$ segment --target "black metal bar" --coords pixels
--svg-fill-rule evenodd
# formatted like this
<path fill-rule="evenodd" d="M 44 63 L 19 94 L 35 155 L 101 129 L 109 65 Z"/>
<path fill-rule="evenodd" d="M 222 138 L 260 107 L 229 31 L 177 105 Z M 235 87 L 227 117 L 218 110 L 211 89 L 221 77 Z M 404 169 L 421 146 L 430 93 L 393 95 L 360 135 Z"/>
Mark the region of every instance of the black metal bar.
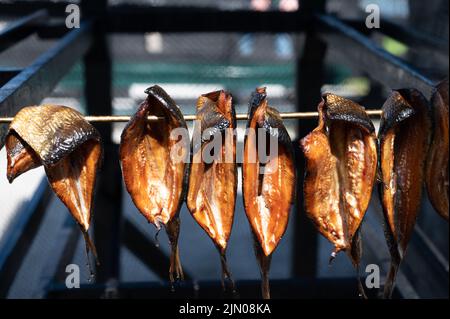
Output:
<path fill-rule="evenodd" d="M 108 14 L 108 30 L 111 32 L 148 32 L 152 31 L 165 32 L 271 32 L 298 32 L 303 30 L 308 24 L 308 20 L 305 15 L 294 12 L 259 12 L 246 10 L 226 11 L 207 8 L 188 8 L 154 7 L 130 5 L 121 5 L 110 8 Z"/>
<path fill-rule="evenodd" d="M 142 4 L 121 4 L 108 6 L 108 32 L 148 32 L 152 31 L 169 32 L 218 32 L 222 31 L 249 32 L 299 32 L 310 23 L 305 16 L 300 19 L 296 13 L 288 12 L 258 12 L 247 10 L 235 10 L 231 11 L 212 8 L 178 7 L 160 7 Z M 15 4 L 0 3 L 0 12 L 7 14 L 20 15 L 37 8 L 46 8 L 53 15 L 64 16 L 65 8 L 71 2 L 54 2 L 36 1 L 30 2 L 17 0 Z"/>
<path fill-rule="evenodd" d="M 342 22 L 338 18 L 327 15 L 319 14 L 316 16 L 322 38 L 326 41 L 329 46 L 339 51 L 346 60 L 354 67 L 365 72 L 373 79 L 389 88 L 398 88 L 411 87 L 416 88 L 422 92 L 427 98 L 430 98 L 434 89 L 434 82 L 428 78 L 411 65 L 387 52 L 361 33 Z"/>
<path fill-rule="evenodd" d="M 0 31 L 0 53 L 13 45 L 17 44 L 21 40 L 25 38 L 36 31 L 36 26 L 43 20 L 49 16 L 46 10 L 39 10 L 18 20 L 12 22 L 8 24 L 6 28 Z"/>
<path fill-rule="evenodd" d="M 98 124 L 98 128 L 103 140 L 105 161 L 99 174 L 94 208 L 93 213 L 94 238 L 101 266 L 96 269 L 97 274 L 96 278 L 97 282 L 104 283 L 118 279 L 120 274 L 120 245 L 122 197 L 122 181 L 117 147 L 111 139 L 112 127 L 111 123 Z M 83 14 L 88 17 L 95 17 L 94 38 L 93 45 L 86 55 L 84 61 L 85 78 L 84 91 L 88 113 L 93 115 L 112 114 L 111 73 L 111 60 L 108 47 L 103 16 L 106 10 L 107 0 L 91 1 L 83 0 L 82 5 Z"/>
<path fill-rule="evenodd" d="M 264 32 L 268 33 L 287 32 L 302 32 L 310 21 L 304 16 L 297 18 L 296 14 L 291 12 L 274 12 L 236 11 L 226 11 L 186 8 L 169 10 L 166 8 L 155 8 L 140 10 L 131 10 L 123 12 L 118 8 L 114 8 L 110 10 L 108 18 L 108 32 L 117 33 L 173 32 Z M 43 38 L 51 38 L 59 36 L 67 31 L 64 24 L 60 21 L 40 26 L 38 30 L 38 35 Z"/>
<path fill-rule="evenodd" d="M 350 27 L 368 36 L 376 32 L 380 33 L 395 39 L 407 45 L 413 49 L 422 48 L 441 51 L 440 53 L 448 53 L 448 42 L 438 38 L 430 34 L 425 33 L 413 28 L 404 26 L 387 19 L 381 20 L 379 28 L 368 29 L 364 21 L 357 19 L 342 19 L 341 21 Z"/>
<path fill-rule="evenodd" d="M 419 293 L 422 298 L 448 298 L 449 294 L 449 283 L 448 260 L 439 260 L 440 254 L 435 252 L 436 248 L 430 241 L 419 225 L 417 224 L 409 245 L 408 252 L 400 268 L 407 278 L 411 280 L 415 290 Z"/>
<path fill-rule="evenodd" d="M 22 16 L 26 14 L 29 14 L 37 10 L 44 9 L 48 11 L 50 15 L 58 15 L 60 16 L 65 14 L 65 9 L 68 5 L 74 3 L 69 1 L 65 2 L 59 1 L 37 0 L 36 1 L 20 0 L 15 0 L 6 2 L 4 1 L 0 2 L 0 12 L 2 15 L 15 16 Z"/>
<path fill-rule="evenodd" d="M 8 236 L 8 241 L 0 248 L 0 298 L 6 298 L 10 287 L 14 280 L 23 260 L 27 253 L 38 231 L 46 210 L 47 205 L 51 197 L 51 193 L 47 181 L 43 179 L 31 201 L 26 207 L 25 211 L 20 212 L 19 218 L 12 228 L 12 232 Z"/>
<path fill-rule="evenodd" d="M 163 280 L 167 280 L 169 267 L 170 264 L 169 257 L 164 254 L 161 250 L 157 248 L 155 243 L 146 236 L 130 221 L 126 219 L 123 224 L 123 243 L 131 252 L 153 272 Z M 184 272 L 185 280 L 191 280 L 192 277 L 185 271 Z"/>
<path fill-rule="evenodd" d="M 299 147 L 298 140 L 295 146 L 297 169 L 297 192 L 296 213 L 293 219 L 295 224 L 293 250 L 293 263 L 292 272 L 295 277 L 315 277 L 317 269 L 318 243 L 318 237 L 317 232 L 310 220 L 306 216 L 303 205 L 303 196 L 304 170 L 305 164 L 303 155 Z M 317 36 L 312 28 L 306 34 L 302 55 L 298 58 L 297 65 L 297 81 L 296 85 L 297 99 L 297 111 L 316 111 L 316 106 L 320 100 L 321 87 L 324 83 L 324 62 L 326 51 L 326 45 Z M 299 137 L 302 138 L 310 132 L 315 127 L 315 121 L 299 121 Z M 304 3 L 309 7 L 305 8 L 312 13 L 317 10 L 323 11 L 325 7 L 325 1 L 308 1 Z"/>
<path fill-rule="evenodd" d="M 0 88 L 6 83 L 21 72 L 24 69 L 14 68 L 7 68 L 1 67 L 0 70 Z"/>
<path fill-rule="evenodd" d="M 280 280 L 271 280 L 271 294 L 273 299 L 285 298 L 290 299 L 307 299 L 321 298 L 332 299 L 336 298 L 340 299 L 344 298 L 353 299 L 357 298 L 355 278 L 333 278 L 331 279 L 302 279 Z M 197 298 L 202 299 L 217 299 L 222 297 L 222 287 L 220 281 L 201 281 L 196 283 L 189 282 L 181 283 L 174 292 L 171 292 L 169 285 L 155 282 L 147 283 L 136 283 L 120 284 L 118 288 L 119 292 L 121 298 L 130 299 L 149 299 L 186 298 L 193 299 Z M 62 298 L 100 298 L 104 289 L 105 285 L 83 285 L 78 289 L 68 289 L 63 285 L 54 285 L 49 291 L 47 297 L 55 299 Z M 260 280 L 242 280 L 236 282 L 236 287 L 241 298 L 246 299 L 260 299 Z M 375 289 L 368 292 L 371 297 L 375 297 L 376 291 Z"/>
<path fill-rule="evenodd" d="M 90 46 L 91 42 L 91 22 L 84 22 L 81 27 L 70 32 L 60 40 L 49 50 L 44 53 L 31 64 L 2 87 L 0 89 L 0 116 L 13 116 L 23 107 L 27 105 L 37 104 L 50 93 L 58 82 L 74 64 L 78 60 L 83 56 Z M 3 145 L 3 141 L 7 126 L 0 124 L 0 149 Z"/>
<path fill-rule="evenodd" d="M 426 34 L 420 31 L 413 28 L 407 28 L 394 22 L 387 20 L 382 20 L 379 31 L 408 45 L 414 48 L 417 47 L 439 50 L 448 53 L 449 47 L 448 41 L 444 41 L 441 39 L 435 37 L 430 34 Z"/>
<path fill-rule="evenodd" d="M 60 18 L 54 18 L 44 24 L 39 25 L 36 31 L 38 37 L 42 39 L 51 39 L 60 38 L 64 36 L 69 30 L 66 26 L 65 21 L 64 19 Z"/>

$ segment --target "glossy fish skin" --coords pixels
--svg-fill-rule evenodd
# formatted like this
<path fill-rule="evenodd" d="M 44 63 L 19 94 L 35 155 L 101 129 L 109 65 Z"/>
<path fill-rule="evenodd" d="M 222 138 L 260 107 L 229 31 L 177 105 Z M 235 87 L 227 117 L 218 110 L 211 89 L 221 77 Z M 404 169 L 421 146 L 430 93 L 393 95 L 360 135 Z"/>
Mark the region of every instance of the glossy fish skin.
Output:
<path fill-rule="evenodd" d="M 391 255 L 391 268 L 385 285 L 384 294 L 385 299 L 391 297 L 398 268 L 406 252 L 407 246 L 414 228 L 420 206 L 424 176 L 424 170 L 429 144 L 429 138 L 431 130 L 431 123 L 428 108 L 428 103 L 423 95 L 415 89 L 394 90 L 384 105 L 379 133 L 380 155 L 380 167 L 381 175 L 380 194 L 385 222 L 385 233 Z"/>
<path fill-rule="evenodd" d="M 432 109 L 434 129 L 433 136 L 430 147 L 426 171 L 426 185 L 429 199 L 435 209 L 444 219 L 449 220 L 449 96 L 449 82 L 448 79 L 438 85 L 432 99 Z"/>
<path fill-rule="evenodd" d="M 261 268 L 263 298 L 270 299 L 268 276 L 272 254 L 285 232 L 288 224 L 289 214 L 294 197 L 295 187 L 295 169 L 292 143 L 278 111 L 268 106 L 266 88 L 259 88 L 252 95 L 249 110 L 249 119 L 247 125 L 247 132 L 244 143 L 244 160 L 242 168 L 243 176 L 243 194 L 245 211 L 251 227 L 255 243 L 255 252 Z M 278 151 L 276 155 L 268 160 L 266 164 L 262 164 L 258 154 L 260 142 L 258 138 L 258 129 L 262 129 L 278 143 Z"/>
<path fill-rule="evenodd" d="M 359 275 L 359 268 L 361 249 L 359 234 L 359 229 L 369 205 L 377 173 L 377 144 L 374 126 L 363 107 L 354 102 L 332 94 L 324 94 L 318 108 L 319 114 L 319 125 L 300 142 L 306 161 L 306 168 L 304 184 L 304 202 L 306 213 L 320 233 L 332 243 L 335 247 L 331 260 L 341 251 L 346 251 Z M 361 283 L 359 282 L 360 293 L 365 296 Z"/>
<path fill-rule="evenodd" d="M 187 200 L 188 209 L 195 220 L 205 231 L 212 240 L 219 251 L 221 256 L 223 275 L 223 279 L 230 279 L 231 275 L 228 269 L 225 256 L 227 245 L 231 232 L 233 223 L 237 190 L 236 141 L 234 130 L 236 126 L 236 118 L 231 94 L 224 91 L 217 91 L 200 96 L 197 103 L 197 120 L 194 126 L 193 148 Z M 222 137 L 222 142 L 217 158 L 210 163 L 205 163 L 202 153 L 212 140 L 204 137 L 209 134 L 220 133 Z M 196 136 L 201 136 L 198 142 L 196 142 Z M 234 290 L 234 284 L 231 279 L 232 290 Z"/>
<path fill-rule="evenodd" d="M 10 184 L 13 182 L 15 178 L 28 171 L 34 168 L 36 168 L 42 165 L 40 159 L 30 146 L 23 142 L 18 135 L 14 131 L 5 138 L 6 148 L 9 150 L 7 158 L 7 178 Z"/>
<path fill-rule="evenodd" d="M 8 180 L 11 182 L 21 174 L 33 168 L 43 165 L 50 184 L 54 192 L 67 207 L 81 229 L 85 238 L 87 251 L 92 250 L 96 256 L 95 248 L 87 233 L 90 225 L 92 204 L 97 172 L 100 166 L 102 155 L 102 148 L 100 136 L 96 129 L 84 119 L 80 113 L 68 107 L 52 105 L 24 107 L 14 118 L 10 125 L 6 138 L 7 162 L 8 160 L 7 174 Z"/>
<path fill-rule="evenodd" d="M 43 166 L 48 166 L 56 164 L 59 160 L 72 153 L 74 149 L 86 141 L 90 139 L 100 140 L 98 132 L 89 122 L 85 121 L 82 115 L 74 109 L 65 106 L 45 105 L 40 106 L 33 106 L 24 108 L 16 115 L 9 128 L 9 133 L 16 132 L 17 135 L 30 146 L 39 157 Z"/>
<path fill-rule="evenodd" d="M 342 251 L 350 252 L 352 243 L 367 210 L 376 176 L 377 164 L 377 151 L 375 131 L 373 124 L 365 112 L 364 108 L 353 102 L 332 94 L 325 94 L 319 108 L 319 126 L 301 141 L 301 147 L 306 159 L 306 169 L 304 186 L 305 208 L 308 215 L 322 234 L 335 245 L 335 253 Z M 359 260 L 352 260 L 356 265 Z"/>
<path fill-rule="evenodd" d="M 184 140 L 173 139 L 169 136 L 174 129 L 182 130 L 187 134 L 188 130 L 181 112 L 176 104 L 160 86 L 152 86 L 145 91 L 149 95 L 139 108 L 122 133 L 120 148 L 120 158 L 125 186 L 137 208 L 145 218 L 159 229 L 164 226 L 168 235 L 171 247 L 169 277 L 172 283 L 175 279 L 183 279 L 183 274 L 181 264 L 179 259 L 178 240 L 180 225 L 179 212 L 184 199 L 189 166 L 187 162 L 189 155 L 189 137 L 184 135 Z M 146 121 L 148 115 L 154 115 L 166 119 L 161 121 L 151 122 Z"/>

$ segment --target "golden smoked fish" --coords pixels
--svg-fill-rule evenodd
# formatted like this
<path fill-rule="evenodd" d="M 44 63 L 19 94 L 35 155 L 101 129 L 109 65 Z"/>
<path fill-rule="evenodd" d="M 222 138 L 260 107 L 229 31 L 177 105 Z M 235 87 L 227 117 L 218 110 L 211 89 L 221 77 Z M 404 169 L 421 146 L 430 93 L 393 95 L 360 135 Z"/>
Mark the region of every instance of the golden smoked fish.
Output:
<path fill-rule="evenodd" d="M 200 96 L 197 103 L 197 120 L 194 125 L 192 159 L 187 200 L 187 206 L 192 216 L 205 231 L 212 240 L 220 253 L 222 268 L 222 280 L 225 289 L 225 279 L 234 292 L 234 284 L 226 260 L 226 249 L 232 228 L 235 208 L 237 187 L 236 146 L 236 137 L 234 133 L 236 126 L 236 118 L 231 94 L 224 91 L 217 91 Z"/>
<path fill-rule="evenodd" d="M 244 145 L 244 159 L 242 168 L 243 176 L 243 194 L 245 211 L 253 233 L 255 251 L 261 272 L 262 282 L 262 294 L 265 299 L 270 299 L 269 272 L 272 254 L 278 245 L 287 228 L 290 210 L 293 201 L 295 189 L 295 170 L 292 143 L 278 111 L 268 105 L 267 97 L 265 88 L 258 88 L 252 95 L 249 108 L 249 117 Z M 270 149 L 275 145 L 275 151 Z"/>
<path fill-rule="evenodd" d="M 180 227 L 179 211 L 184 200 L 189 164 L 189 135 L 183 115 L 176 104 L 160 86 L 154 86 L 146 89 L 147 97 L 125 128 L 121 136 L 120 153 L 120 158 L 125 185 L 134 203 L 143 216 L 158 229 L 164 226 L 169 238 L 171 249 L 169 278 L 172 283 L 177 279 L 183 279 L 183 273 L 179 257 L 178 242 Z M 151 115 L 164 118 L 164 120 L 149 122 L 146 118 Z"/>
<path fill-rule="evenodd" d="M 449 82 L 448 79 L 438 85 L 432 99 L 433 122 L 434 126 L 427 164 L 426 173 L 425 177 L 428 196 L 434 208 L 444 219 L 449 220 Z"/>
<path fill-rule="evenodd" d="M 82 115 L 75 110 L 65 106 L 53 105 L 24 107 L 14 118 L 9 127 L 5 142 L 7 154 L 7 178 L 11 184 L 16 178 L 29 170 L 43 165 L 50 185 L 54 192 L 67 207 L 81 229 L 86 243 L 86 252 L 92 251 L 97 259 L 95 247 L 88 234 L 89 225 L 92 217 L 91 213 L 95 183 L 102 156 L 102 148 L 100 136 L 96 129 L 84 119 Z"/>
<path fill-rule="evenodd" d="M 383 106 L 379 135 L 380 153 L 380 166 L 381 176 L 380 193 L 385 223 L 385 233 L 391 256 L 391 265 L 384 289 L 384 298 L 391 298 L 398 269 L 405 255 L 409 241 L 415 225 L 420 206 L 424 176 L 425 163 L 429 146 L 429 139 L 431 128 L 431 123 L 428 111 L 428 103 L 423 95 L 415 89 L 394 90 Z"/>
<path fill-rule="evenodd" d="M 321 234 L 325 237 L 335 246 L 330 261 L 341 251 L 345 251 L 350 258 L 358 274 L 358 284 L 361 295 L 365 297 L 364 291 L 359 278 L 359 268 L 361 249 L 359 230 L 369 204 L 377 173 L 377 141 L 374 127 L 364 108 L 356 103 L 333 94 L 324 94 L 318 108 L 319 114 L 319 124 L 311 133 L 301 140 L 301 145 L 306 161 L 306 168 L 304 186 L 304 206 L 307 214 Z"/>

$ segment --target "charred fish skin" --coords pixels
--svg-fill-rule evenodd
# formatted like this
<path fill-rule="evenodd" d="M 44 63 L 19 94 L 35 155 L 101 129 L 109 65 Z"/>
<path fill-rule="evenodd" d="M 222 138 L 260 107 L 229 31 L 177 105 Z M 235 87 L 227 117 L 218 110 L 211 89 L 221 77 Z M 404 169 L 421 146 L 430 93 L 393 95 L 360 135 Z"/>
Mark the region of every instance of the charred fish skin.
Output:
<path fill-rule="evenodd" d="M 272 254 L 278 245 L 287 228 L 290 210 L 295 196 L 295 177 L 294 154 L 292 143 L 288 133 L 277 110 L 268 106 L 266 88 L 258 88 L 252 95 L 249 105 L 249 118 L 247 124 L 247 133 L 244 140 L 244 160 L 242 168 L 242 178 L 244 206 L 247 218 L 253 235 L 255 252 L 260 268 L 262 280 L 262 294 L 265 299 L 270 299 L 269 273 Z M 267 145 L 267 141 L 278 143 L 277 155 L 271 155 L 265 163 L 261 163 L 261 159 L 258 154 L 259 144 Z M 265 141 L 258 141 L 259 134 L 258 129 L 264 130 L 269 139 Z"/>
<path fill-rule="evenodd" d="M 179 256 L 178 243 L 180 228 L 179 212 L 185 197 L 187 178 L 189 171 L 187 160 L 189 156 L 189 137 L 184 135 L 184 140 L 175 139 L 170 135 L 177 130 L 181 130 L 187 134 L 187 125 L 179 108 L 171 97 L 159 86 L 152 86 L 145 91 L 148 95 L 135 114 L 129 122 L 122 133 L 119 153 L 125 186 L 135 205 L 143 216 L 158 229 L 164 226 L 169 238 L 171 250 L 169 278 L 172 283 L 177 279 L 183 279 L 183 273 Z M 148 115 L 153 115 L 164 118 L 164 120 L 150 123 L 146 120 Z"/>
<path fill-rule="evenodd" d="M 25 107 L 16 115 L 11 123 L 6 138 L 7 166 L 7 176 L 10 183 L 21 174 L 31 169 L 43 165 L 50 185 L 55 193 L 66 206 L 80 227 L 85 238 L 87 252 L 91 249 L 96 257 L 95 247 L 87 234 L 92 217 L 91 213 L 97 174 L 102 160 L 103 153 L 100 135 L 94 127 L 84 119 L 80 113 L 66 106 L 51 105 Z"/>
<path fill-rule="evenodd" d="M 335 246 L 330 261 L 341 251 L 345 251 L 350 258 L 359 276 L 359 267 L 361 251 L 360 228 L 369 205 L 376 178 L 378 160 L 377 141 L 373 124 L 362 106 L 352 101 L 333 94 L 324 94 L 318 107 L 319 115 L 319 124 L 314 130 L 300 141 L 300 145 L 306 160 L 305 178 L 303 187 L 304 205 L 306 213 L 320 233 Z M 365 296 L 360 280 L 358 280 L 359 289 L 362 296 Z"/>
<path fill-rule="evenodd" d="M 232 229 L 236 201 L 237 189 L 236 142 L 235 130 L 236 126 L 236 117 L 231 94 L 223 90 L 208 93 L 200 96 L 197 102 L 197 120 L 194 124 L 194 137 L 192 141 L 191 168 L 187 200 L 187 207 L 193 217 L 212 240 L 220 253 L 222 266 L 222 280 L 229 279 L 230 287 L 234 293 L 234 283 L 231 278 L 231 273 L 226 262 L 226 249 Z M 214 140 L 213 136 L 219 136 L 220 133 L 222 141 L 219 151 L 211 162 L 205 163 L 203 156 L 203 152 Z"/>
<path fill-rule="evenodd" d="M 408 244 L 413 231 L 420 207 L 425 171 L 425 166 L 431 130 L 431 122 L 428 103 L 425 97 L 418 91 L 414 89 L 402 89 L 393 91 L 383 106 L 379 133 L 380 167 L 381 176 L 380 191 L 380 197 L 383 209 L 385 233 L 387 242 L 391 255 L 391 266 L 384 290 L 384 298 L 391 298 L 398 268 L 405 255 Z"/>
<path fill-rule="evenodd" d="M 449 81 L 447 79 L 438 84 L 431 100 L 432 106 L 432 112 L 433 130 L 431 143 L 427 162 L 426 177 L 426 185 L 428 196 L 434 208 L 445 220 L 449 221 L 449 95 Z"/>

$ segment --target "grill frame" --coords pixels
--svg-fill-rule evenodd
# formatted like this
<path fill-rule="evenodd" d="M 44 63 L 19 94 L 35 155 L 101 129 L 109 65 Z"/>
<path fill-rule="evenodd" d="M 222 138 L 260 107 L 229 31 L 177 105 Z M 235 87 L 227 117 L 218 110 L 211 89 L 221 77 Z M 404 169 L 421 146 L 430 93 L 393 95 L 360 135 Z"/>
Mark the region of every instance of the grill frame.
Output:
<path fill-rule="evenodd" d="M 120 5 L 108 6 L 107 0 L 93 1 L 81 0 L 83 19 L 81 28 L 68 31 L 63 24 L 51 24 L 47 22 L 49 17 L 64 17 L 66 5 L 70 2 L 20 1 L 13 3 L 0 3 L 0 12 L 16 17 L 21 17 L 0 33 L 0 52 L 8 48 L 35 33 L 44 38 L 57 38 L 56 44 L 24 69 L 0 69 L 0 117 L 11 117 L 19 111 L 21 106 L 37 104 L 50 93 L 59 81 L 77 61 L 83 60 L 85 71 L 84 91 L 88 112 L 91 116 L 112 114 L 111 73 L 112 60 L 107 45 L 106 36 L 111 33 L 178 32 L 289 32 L 306 35 L 303 53 L 297 59 L 297 88 L 297 112 L 314 112 L 320 97 L 320 90 L 324 80 L 324 61 L 327 50 L 337 50 L 344 54 L 348 63 L 355 69 L 365 71 L 373 81 L 380 83 L 389 88 L 406 87 L 419 88 L 429 100 L 436 83 L 416 66 L 411 65 L 381 48 L 369 38 L 371 32 L 359 21 L 345 21 L 325 13 L 325 1 L 304 1 L 301 11 L 288 13 L 282 12 L 224 11 L 206 8 L 152 7 L 141 5 Z M 119 274 L 120 254 L 120 244 L 139 254 L 139 248 L 132 239 L 137 231 L 121 217 L 121 176 L 119 168 L 117 148 L 107 136 L 111 136 L 111 124 L 107 123 L 98 128 L 104 139 L 106 161 L 99 177 L 94 215 L 94 236 L 100 253 L 99 258 L 103 266 L 97 270 L 97 284 L 77 290 L 76 296 L 89 288 L 89 295 L 100 297 Z M 18 228 L 7 243 L 8 249 L 0 249 L 0 297 L 5 297 L 36 233 L 48 200 L 48 186 L 41 186 L 26 214 L 21 215 Z M 291 284 L 303 292 L 317 281 L 317 285 L 331 285 L 332 281 L 319 282 L 316 278 L 318 240 L 316 231 L 305 217 L 300 197 L 297 195 L 295 218 L 290 221 L 295 224 L 292 267 L 293 278 L 307 278 L 309 286 L 296 281 Z M 430 275 L 443 282 L 448 296 L 448 264 L 442 263 L 442 257 L 418 225 L 410 250 L 419 249 L 424 251 L 420 264 L 434 271 Z M 394 24 L 382 22 L 382 29 L 377 31 L 412 44 L 424 43 L 427 38 L 425 45 L 448 54 L 448 44 Z M 397 297 L 420 297 L 422 292 L 415 290 L 408 280 L 414 273 L 399 274 Z M 144 259 L 145 265 L 162 276 L 167 260 L 149 239 L 139 245 L 147 246 L 150 253 L 164 260 L 156 265 Z M 52 274 L 53 283 L 48 286 L 46 296 L 54 298 L 71 297 L 69 293 L 56 284 L 61 274 Z M 68 240 L 59 263 L 60 267 L 74 255 L 74 240 Z M 299 136 L 305 136 L 315 125 L 315 120 L 301 119 Z M 157 291 L 160 287 L 149 285 L 135 289 L 135 295 L 148 295 L 149 290 Z M 0 149 L 6 130 L 6 124 L 0 124 Z M 258 290 L 259 282 L 254 281 L 245 284 Z M 297 190 L 303 184 L 302 175 L 298 173 Z M 304 166 L 303 160 L 298 160 L 297 168 L 300 172 Z M 124 222 L 128 226 L 120 231 Z"/>

